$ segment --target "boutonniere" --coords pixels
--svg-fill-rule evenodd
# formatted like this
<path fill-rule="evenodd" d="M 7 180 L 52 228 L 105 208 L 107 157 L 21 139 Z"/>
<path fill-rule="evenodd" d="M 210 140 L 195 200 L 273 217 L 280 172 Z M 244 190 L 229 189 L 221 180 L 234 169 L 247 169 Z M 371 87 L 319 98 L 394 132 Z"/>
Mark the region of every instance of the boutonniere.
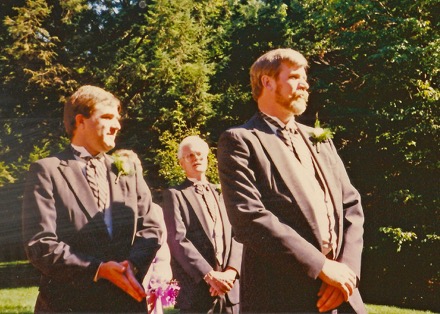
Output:
<path fill-rule="evenodd" d="M 319 153 L 319 149 L 320 143 L 324 142 L 332 138 L 333 138 L 333 132 L 328 128 L 323 128 L 320 126 L 320 122 L 318 118 L 318 114 L 317 112 L 314 128 L 310 133 L 311 139 L 313 143 L 316 147 L 316 152 Z"/>
<path fill-rule="evenodd" d="M 215 189 L 220 196 L 222 191 L 221 189 L 221 185 L 220 184 L 216 184 L 215 187 Z"/>
<path fill-rule="evenodd" d="M 114 161 L 114 165 L 117 171 L 117 177 L 115 180 L 115 184 L 117 184 L 119 180 L 122 175 L 127 175 L 132 176 L 135 172 L 135 163 L 139 163 L 140 166 L 140 161 L 136 153 L 131 150 L 120 149 L 114 152 L 112 155 Z"/>

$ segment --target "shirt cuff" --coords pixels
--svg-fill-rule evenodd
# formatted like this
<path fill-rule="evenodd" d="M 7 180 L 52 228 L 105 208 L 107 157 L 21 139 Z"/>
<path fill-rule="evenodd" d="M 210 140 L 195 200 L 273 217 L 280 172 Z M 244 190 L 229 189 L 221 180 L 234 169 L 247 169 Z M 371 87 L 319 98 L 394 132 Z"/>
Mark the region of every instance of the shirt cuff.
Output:
<path fill-rule="evenodd" d="M 100 268 L 103 263 L 101 262 L 97 269 L 97 270 L 94 277 L 93 281 L 96 282 L 99 280 L 98 275 Z"/>

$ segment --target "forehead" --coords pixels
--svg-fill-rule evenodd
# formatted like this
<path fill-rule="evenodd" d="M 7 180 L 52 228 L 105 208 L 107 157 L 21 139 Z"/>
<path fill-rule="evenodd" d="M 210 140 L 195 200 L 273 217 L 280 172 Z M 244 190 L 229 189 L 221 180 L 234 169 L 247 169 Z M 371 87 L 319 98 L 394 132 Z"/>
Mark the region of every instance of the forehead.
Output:
<path fill-rule="evenodd" d="M 302 66 L 299 66 L 290 62 L 282 62 L 280 68 L 280 73 L 289 74 L 301 74 L 302 76 L 306 76 L 306 68 Z"/>
<path fill-rule="evenodd" d="M 105 101 L 104 102 L 100 102 L 95 105 L 94 109 L 92 114 L 112 114 L 118 116 L 116 117 L 120 117 L 119 110 L 120 110 L 119 103 L 115 102 Z"/>
<path fill-rule="evenodd" d="M 182 151 L 186 153 L 196 152 L 207 153 L 204 145 L 201 144 L 203 143 L 193 142 L 192 143 L 188 143 L 184 146 L 182 147 Z"/>

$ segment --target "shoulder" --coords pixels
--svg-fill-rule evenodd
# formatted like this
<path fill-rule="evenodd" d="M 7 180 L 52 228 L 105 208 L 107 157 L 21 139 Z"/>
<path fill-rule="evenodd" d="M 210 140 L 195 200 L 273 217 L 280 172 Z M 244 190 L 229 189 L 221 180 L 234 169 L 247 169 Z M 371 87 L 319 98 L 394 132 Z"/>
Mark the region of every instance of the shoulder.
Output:
<path fill-rule="evenodd" d="M 55 169 L 64 161 L 72 157 L 70 156 L 69 156 L 67 152 L 62 152 L 51 156 L 40 159 L 34 162 L 30 165 L 30 169 Z"/>
<path fill-rule="evenodd" d="M 171 196 L 176 195 L 182 193 L 182 189 L 183 191 L 186 187 L 185 182 L 179 185 L 170 187 L 163 190 L 163 195 L 166 196 Z"/>
<path fill-rule="evenodd" d="M 308 134 L 314 130 L 314 128 L 310 126 L 297 122 L 296 123 L 298 127 L 299 128 L 304 131 L 308 133 L 306 134 Z"/>
<path fill-rule="evenodd" d="M 255 138 L 255 132 L 262 131 L 267 131 L 266 128 L 270 130 L 266 123 L 257 115 L 255 115 L 244 124 L 232 127 L 223 132 L 220 137 L 219 142 L 227 140 L 228 141 L 235 140 L 239 141 L 244 140 L 248 138 Z"/>

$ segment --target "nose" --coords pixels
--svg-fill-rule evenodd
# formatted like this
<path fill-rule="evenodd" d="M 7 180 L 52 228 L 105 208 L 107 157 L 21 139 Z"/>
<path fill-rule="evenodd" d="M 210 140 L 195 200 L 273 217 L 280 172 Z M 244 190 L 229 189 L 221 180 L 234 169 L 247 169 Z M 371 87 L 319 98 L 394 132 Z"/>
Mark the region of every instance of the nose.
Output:
<path fill-rule="evenodd" d="M 195 158 L 197 162 L 198 161 L 203 160 L 204 156 L 201 154 L 195 154 Z"/>
<path fill-rule="evenodd" d="M 301 79 L 298 85 L 298 89 L 303 90 L 307 90 L 309 89 L 309 85 L 306 79 L 302 78 L 304 79 Z"/>
<path fill-rule="evenodd" d="M 112 124 L 112 128 L 115 130 L 120 130 L 121 128 L 121 124 L 119 119 L 114 119 L 113 123 Z"/>

